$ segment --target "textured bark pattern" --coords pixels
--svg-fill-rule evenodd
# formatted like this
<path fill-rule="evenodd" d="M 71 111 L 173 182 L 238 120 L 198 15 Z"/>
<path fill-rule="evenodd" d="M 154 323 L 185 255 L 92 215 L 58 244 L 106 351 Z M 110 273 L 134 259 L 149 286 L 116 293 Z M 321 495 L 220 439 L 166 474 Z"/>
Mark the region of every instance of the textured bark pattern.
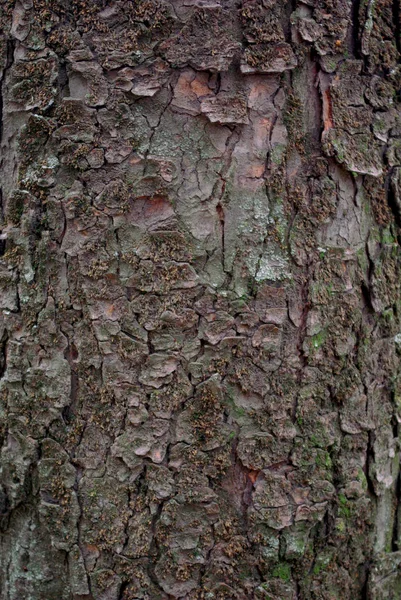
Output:
<path fill-rule="evenodd" d="M 296 1 L 170 0 L 0 0 L 0 46 L 2 231 L 0 243 L 1 578 L 2 600 L 162 600 L 169 599 L 380 600 L 401 598 L 400 418 L 401 288 L 399 229 L 401 222 L 400 6 L 398 0 L 312 0 Z"/>

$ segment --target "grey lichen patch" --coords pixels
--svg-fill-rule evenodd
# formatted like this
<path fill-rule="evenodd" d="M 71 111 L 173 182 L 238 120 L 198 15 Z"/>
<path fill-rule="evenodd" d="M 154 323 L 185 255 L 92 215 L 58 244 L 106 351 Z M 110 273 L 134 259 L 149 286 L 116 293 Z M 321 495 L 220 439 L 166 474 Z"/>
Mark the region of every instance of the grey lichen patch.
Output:
<path fill-rule="evenodd" d="M 275 253 L 273 249 L 272 251 L 268 251 L 261 256 L 258 262 L 255 274 L 255 279 L 257 282 L 261 282 L 265 280 L 278 281 L 287 279 L 291 277 L 287 257 L 281 253 Z"/>
<path fill-rule="evenodd" d="M 331 129 L 324 138 L 324 146 L 328 156 L 335 156 L 339 163 L 343 165 L 350 171 L 377 177 L 381 175 L 383 171 L 382 162 L 380 156 L 380 147 L 377 143 L 371 136 L 364 134 L 351 135 L 344 131 L 337 132 L 335 129 Z"/>

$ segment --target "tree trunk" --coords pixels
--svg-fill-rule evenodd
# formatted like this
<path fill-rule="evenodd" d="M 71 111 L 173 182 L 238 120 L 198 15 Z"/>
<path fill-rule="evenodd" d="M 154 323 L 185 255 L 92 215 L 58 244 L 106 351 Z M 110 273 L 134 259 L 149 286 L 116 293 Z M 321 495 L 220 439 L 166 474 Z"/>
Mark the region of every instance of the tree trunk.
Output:
<path fill-rule="evenodd" d="M 0 300 L 1 522 L 0 593 L 3 600 L 246 600 L 387 600 L 401 598 L 401 482 L 400 478 L 401 394 L 401 217 L 400 4 L 398 0 L 244 0 L 242 4 L 228 0 L 0 0 L 1 217 Z"/>

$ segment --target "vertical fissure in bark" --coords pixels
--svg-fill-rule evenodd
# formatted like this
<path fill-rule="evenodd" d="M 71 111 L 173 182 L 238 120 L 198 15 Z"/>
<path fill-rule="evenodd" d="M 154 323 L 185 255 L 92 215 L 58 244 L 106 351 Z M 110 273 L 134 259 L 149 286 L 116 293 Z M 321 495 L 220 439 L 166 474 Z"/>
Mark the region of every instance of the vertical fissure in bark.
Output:
<path fill-rule="evenodd" d="M 351 13 L 351 50 L 355 57 L 359 59 L 361 55 L 360 38 L 360 18 L 361 0 L 353 0 L 352 4 Z"/>
<path fill-rule="evenodd" d="M 124 600 L 126 591 L 127 591 L 129 587 L 129 582 L 127 581 L 125 581 L 121 584 L 118 595 L 118 600 Z"/>
<path fill-rule="evenodd" d="M 363 565 L 364 573 L 363 583 L 361 591 L 361 600 L 370 600 L 369 587 L 370 565 L 368 562 Z"/>
<path fill-rule="evenodd" d="M 4 85 L 7 77 L 7 73 L 12 66 L 14 61 L 15 41 L 12 39 L 8 39 L 6 47 L 6 61 L 2 76 L 0 79 L 0 144 L 2 143 L 3 137 L 3 132 L 4 124 L 3 126 L 4 118 Z"/>
<path fill-rule="evenodd" d="M 386 182 L 385 187 L 386 185 L 386 192 L 388 205 L 393 215 L 395 221 L 399 228 L 401 225 L 401 208 L 397 200 L 392 182 L 392 178 L 394 170 L 392 167 L 387 174 Z"/>
<path fill-rule="evenodd" d="M 365 461 L 364 470 L 366 478 L 367 484 L 367 489 L 371 498 L 375 498 L 376 494 L 371 474 L 372 465 L 374 465 L 375 458 L 374 449 L 374 432 L 369 430 L 368 437 L 368 444 L 367 444 Z"/>
<path fill-rule="evenodd" d="M 0 379 L 3 377 L 7 369 L 7 345 L 9 337 L 8 332 L 9 331 L 5 330 L 2 337 L 0 341 Z"/>
<path fill-rule="evenodd" d="M 302 303 L 303 305 L 299 328 L 298 349 L 300 359 L 302 368 L 306 367 L 308 363 L 308 360 L 303 348 L 303 346 L 307 332 L 307 323 L 309 312 L 311 308 L 311 305 L 309 297 L 309 289 L 312 276 L 311 272 L 312 268 L 312 263 L 309 262 L 307 266 L 307 271 L 305 276 L 305 280 L 302 285 L 301 291 Z"/>
<path fill-rule="evenodd" d="M 391 545 L 392 552 L 395 552 L 399 550 L 399 537 L 400 533 L 399 520 L 399 516 L 401 504 L 401 482 L 400 459 L 399 448 L 397 448 L 398 458 L 398 474 L 395 482 L 394 491 L 395 495 L 394 512 L 394 516 L 392 536 Z M 392 425 L 393 435 L 394 439 L 398 445 L 400 429 L 399 423 L 396 414 L 394 414 L 392 420 Z"/>
<path fill-rule="evenodd" d="M 282 21 L 283 28 L 285 39 L 287 43 L 291 43 L 292 39 L 291 22 L 291 16 L 295 11 L 297 7 L 297 0 L 290 0 L 285 4 L 285 8 Z"/>
<path fill-rule="evenodd" d="M 401 54 L 401 4 L 400 0 L 393 0 L 392 5 L 393 13 L 393 17 L 395 33 L 395 41 L 398 52 Z"/>
<path fill-rule="evenodd" d="M 1 153 L 1 145 L 3 137 L 3 122 L 4 118 L 3 113 L 4 109 L 3 90 L 5 78 L 6 68 L 6 66 L 3 71 L 2 75 L 0 79 L 0 153 Z M 1 160 L 0 161 L 0 166 L 1 164 Z M 0 158 L 1 158 L 1 154 L 0 154 Z"/>
<path fill-rule="evenodd" d="M 372 297 L 372 282 L 375 266 L 374 261 L 371 256 L 369 249 L 369 245 L 367 241 L 365 245 L 365 250 L 366 256 L 368 260 L 367 279 L 366 285 L 362 284 L 362 291 L 364 294 L 363 298 L 366 298 L 368 306 L 372 310 L 372 314 L 376 313 L 373 306 Z M 366 386 L 365 392 L 367 395 L 367 387 Z"/>
<path fill-rule="evenodd" d="M 0 169 L 3 165 L 3 152 L 2 148 L 4 129 L 4 89 L 7 73 L 13 64 L 15 43 L 11 38 L 6 44 L 6 61 L 0 80 Z M 4 221 L 4 203 L 3 190 L 0 179 L 0 227 L 3 227 Z M 3 256 L 6 250 L 6 242 L 5 233 L 0 236 L 0 256 Z"/>
<path fill-rule="evenodd" d="M 221 234 L 221 242 L 222 262 L 223 269 L 224 271 L 225 263 L 225 219 L 224 210 L 220 202 L 216 205 L 216 210 L 219 221 Z"/>
<path fill-rule="evenodd" d="M 58 75 L 58 82 L 60 98 L 62 98 L 70 96 L 69 83 L 69 78 L 68 73 L 67 66 L 65 62 L 60 62 L 60 65 Z"/>
<path fill-rule="evenodd" d="M 1 186 L 0 188 L 0 226 L 3 226 L 4 222 L 4 217 L 3 198 L 3 192 Z M 6 250 L 6 233 L 0 233 L 0 256 L 3 256 Z"/>
<path fill-rule="evenodd" d="M 361 287 L 361 291 L 362 297 L 365 307 L 365 308 L 369 313 L 374 314 L 374 309 L 372 303 L 371 296 L 368 285 L 364 282 L 362 282 Z"/>
<path fill-rule="evenodd" d="M 209 78 L 209 83 L 211 83 L 214 79 L 215 85 L 215 90 L 214 90 L 216 95 L 218 94 L 221 88 L 222 79 L 221 74 L 219 72 L 215 74 L 210 73 Z"/>
<path fill-rule="evenodd" d="M 316 155 L 320 155 L 321 151 L 321 140 L 323 116 L 323 101 L 319 89 L 320 88 L 319 79 L 320 67 L 315 54 L 312 49 L 308 57 L 309 66 L 308 73 L 308 92 L 309 101 L 306 106 L 308 119 L 306 128 L 308 135 L 309 144 L 311 153 L 316 153 Z"/>
<path fill-rule="evenodd" d="M 401 502 L 401 475 L 399 471 L 397 478 L 395 486 L 395 499 L 394 518 L 391 547 L 393 553 L 399 551 L 399 517 Z"/>

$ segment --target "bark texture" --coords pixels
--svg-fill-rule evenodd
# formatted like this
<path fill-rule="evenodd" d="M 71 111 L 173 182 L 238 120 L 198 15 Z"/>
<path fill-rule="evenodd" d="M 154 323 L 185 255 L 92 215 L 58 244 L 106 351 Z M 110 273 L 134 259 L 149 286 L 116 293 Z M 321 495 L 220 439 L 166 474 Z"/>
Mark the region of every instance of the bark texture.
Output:
<path fill-rule="evenodd" d="M 401 598 L 400 362 L 401 346 L 401 220 L 400 5 L 399 0 L 169 0 L 0 0 L 1 215 L 0 264 L 0 510 L 1 522 L 0 595 L 3 600 L 247 600 L 387 600 Z"/>

